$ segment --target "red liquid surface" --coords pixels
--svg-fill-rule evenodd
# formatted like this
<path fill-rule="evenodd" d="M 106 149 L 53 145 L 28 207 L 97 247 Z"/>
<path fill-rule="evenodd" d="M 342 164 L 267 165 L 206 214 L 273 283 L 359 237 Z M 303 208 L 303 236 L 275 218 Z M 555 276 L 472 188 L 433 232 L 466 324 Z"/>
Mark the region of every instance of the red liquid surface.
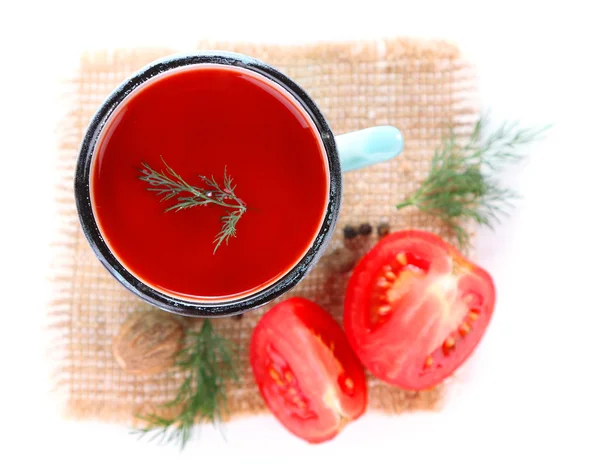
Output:
<path fill-rule="evenodd" d="M 163 76 L 146 84 L 123 103 L 106 126 L 100 139 L 92 169 L 92 201 L 97 222 L 110 248 L 124 266 L 145 283 L 166 293 L 193 298 L 215 298 L 241 295 L 271 283 L 298 262 L 313 241 L 320 227 L 327 202 L 328 177 L 320 142 L 306 117 L 288 97 L 256 75 L 233 68 L 197 67 L 184 69 Z M 214 239 L 221 227 L 221 217 L 226 211 L 220 206 L 195 207 L 179 212 L 164 212 L 165 208 L 174 204 L 174 200 L 162 202 L 139 177 L 142 161 L 156 170 L 164 168 L 160 156 L 191 185 L 204 186 L 197 175 L 214 176 L 222 187 L 224 166 L 236 186 L 235 192 L 249 207 L 237 224 L 237 236 L 213 253 Z"/>

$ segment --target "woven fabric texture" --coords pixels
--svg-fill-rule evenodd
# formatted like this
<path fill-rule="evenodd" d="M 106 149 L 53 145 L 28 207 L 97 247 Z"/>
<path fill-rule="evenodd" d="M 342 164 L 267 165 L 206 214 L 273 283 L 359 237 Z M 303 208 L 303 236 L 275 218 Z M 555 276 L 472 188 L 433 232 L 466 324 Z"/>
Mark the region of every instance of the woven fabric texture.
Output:
<path fill-rule="evenodd" d="M 197 48 L 230 50 L 251 55 L 276 67 L 298 82 L 319 105 L 335 133 L 340 134 L 374 125 L 394 125 L 401 129 L 405 138 L 405 149 L 401 157 L 389 162 L 344 175 L 343 206 L 338 227 L 329 248 L 339 247 L 343 241 L 341 230 L 347 224 L 388 222 L 393 230 L 408 228 L 428 229 L 451 241 L 450 231 L 431 217 L 410 209 L 396 211 L 394 205 L 415 189 L 426 175 L 436 146 L 452 126 L 458 134 L 468 134 L 478 115 L 473 99 L 475 86 L 472 67 L 462 58 L 457 48 L 446 43 L 395 39 L 377 42 L 323 43 L 306 46 L 288 46 L 203 42 Z M 122 288 L 101 265 L 92 252 L 80 230 L 73 198 L 73 177 L 78 148 L 90 118 L 104 99 L 118 84 L 147 63 L 176 51 L 152 48 L 89 53 L 82 57 L 79 71 L 72 83 L 72 108 L 64 123 L 57 166 L 60 172 L 59 201 L 61 220 L 60 240 L 56 247 L 57 257 L 54 298 L 49 311 L 50 325 L 56 333 L 51 353 L 55 361 L 55 383 L 65 402 L 68 417 L 132 423 L 132 415 L 139 410 L 149 408 L 172 398 L 181 380 L 181 374 L 172 371 L 152 376 L 132 376 L 122 371 L 113 358 L 110 346 L 121 325 L 132 312 L 150 307 Z M 239 346 L 243 363 L 242 380 L 229 388 L 229 410 L 232 417 L 260 413 L 267 410 L 254 382 L 247 357 L 247 349 L 254 325 L 270 306 L 246 314 L 242 319 L 225 318 L 213 321 L 217 330 Z M 412 409 L 431 409 L 437 406 L 443 392 L 442 387 L 423 392 L 402 391 L 369 376 L 369 409 L 393 414 Z M 347 276 L 331 275 L 321 263 L 287 296 L 303 296 L 317 302 L 341 321 L 343 299 Z M 349 246 L 365 251 L 374 244 L 374 236 L 370 239 L 355 241 Z"/>

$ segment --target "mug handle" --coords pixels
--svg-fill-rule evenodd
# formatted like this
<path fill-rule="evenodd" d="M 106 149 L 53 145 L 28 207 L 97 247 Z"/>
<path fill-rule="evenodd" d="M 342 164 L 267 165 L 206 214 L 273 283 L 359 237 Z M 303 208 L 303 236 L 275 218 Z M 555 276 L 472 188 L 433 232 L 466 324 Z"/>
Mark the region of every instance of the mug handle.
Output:
<path fill-rule="evenodd" d="M 343 172 L 354 170 L 392 159 L 402 152 L 404 145 L 404 141 L 401 132 L 396 128 L 392 126 L 377 126 L 337 136 L 335 138 Z"/>

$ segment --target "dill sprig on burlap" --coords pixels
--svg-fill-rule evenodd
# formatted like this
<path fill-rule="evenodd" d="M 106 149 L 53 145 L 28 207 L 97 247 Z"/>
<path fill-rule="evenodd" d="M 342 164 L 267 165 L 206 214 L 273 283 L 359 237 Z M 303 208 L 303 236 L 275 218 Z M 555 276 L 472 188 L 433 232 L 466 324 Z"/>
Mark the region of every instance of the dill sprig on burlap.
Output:
<path fill-rule="evenodd" d="M 521 161 L 525 155 L 521 150 L 528 144 L 539 138 L 547 128 L 535 129 L 520 129 L 517 123 L 505 123 L 486 137 L 482 137 L 486 122 L 483 118 L 477 121 L 471 134 L 466 142 L 462 143 L 452 128 L 448 137 L 444 139 L 434 154 L 428 176 L 416 191 L 396 206 L 398 210 L 410 206 L 414 206 L 423 212 L 436 216 L 445 222 L 455 234 L 460 247 L 464 249 L 469 247 L 469 236 L 463 225 L 466 221 L 474 221 L 478 224 L 493 228 L 494 223 L 507 213 L 517 195 L 513 190 L 502 186 L 497 176 L 505 164 Z"/>
<path fill-rule="evenodd" d="M 160 406 L 159 409 L 174 410 L 179 414 L 165 417 L 155 413 L 136 416 L 147 425 L 132 432 L 142 437 L 150 434 L 152 440 L 169 443 L 179 443 L 182 450 L 191 437 L 194 425 L 198 423 L 211 423 L 216 426 L 227 412 L 227 384 L 231 381 L 237 381 L 239 364 L 234 347 L 229 340 L 218 335 L 209 320 L 205 319 L 199 331 L 187 330 L 184 345 L 178 356 L 176 365 L 184 374 L 184 379 L 174 399 Z"/>

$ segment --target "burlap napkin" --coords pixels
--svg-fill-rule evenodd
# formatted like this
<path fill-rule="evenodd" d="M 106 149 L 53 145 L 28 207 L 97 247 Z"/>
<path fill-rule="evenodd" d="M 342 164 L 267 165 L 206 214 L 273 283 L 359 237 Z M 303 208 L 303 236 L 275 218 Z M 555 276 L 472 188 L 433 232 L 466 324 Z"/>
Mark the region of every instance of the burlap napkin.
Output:
<path fill-rule="evenodd" d="M 253 45 L 230 43 L 200 43 L 198 49 L 225 49 L 252 55 L 275 66 L 298 82 L 317 102 L 337 135 L 373 125 L 395 125 L 405 134 L 405 152 L 396 160 L 344 176 L 345 189 L 339 226 L 330 248 L 341 245 L 341 229 L 347 224 L 390 222 L 393 230 L 411 227 L 427 229 L 449 238 L 448 231 L 431 217 L 409 209 L 397 212 L 394 205 L 416 188 L 427 173 L 434 150 L 451 125 L 460 134 L 469 131 L 478 115 L 472 101 L 474 86 L 472 68 L 463 60 L 455 47 L 446 43 L 405 40 L 390 40 L 379 42 L 325 43 L 306 46 Z M 123 373 L 111 355 L 111 340 L 131 312 L 150 307 L 120 286 L 97 261 L 79 229 L 72 191 L 73 174 L 79 144 L 92 114 L 113 88 L 132 73 L 149 62 L 175 51 L 162 49 L 135 49 L 88 54 L 82 57 L 79 73 L 73 83 L 73 108 L 65 122 L 59 159 L 60 180 L 61 238 L 58 245 L 58 271 L 50 317 L 56 336 L 52 353 L 56 361 L 56 384 L 66 400 L 66 414 L 72 417 L 131 422 L 134 411 L 170 400 L 180 382 L 180 374 L 170 372 L 152 376 L 134 376 Z M 240 383 L 229 388 L 231 416 L 258 413 L 266 409 L 253 380 L 246 353 L 253 328 L 267 307 L 247 314 L 242 320 L 227 318 L 214 321 L 219 332 L 239 345 L 244 368 Z M 434 407 L 441 396 L 441 388 L 423 392 L 406 392 L 369 377 L 369 409 L 398 414 L 409 409 Z M 287 296 L 300 295 L 316 301 L 340 320 L 347 277 L 327 275 L 324 266 L 318 266 Z M 373 243 L 373 239 L 355 243 L 353 247 L 365 250 Z"/>

